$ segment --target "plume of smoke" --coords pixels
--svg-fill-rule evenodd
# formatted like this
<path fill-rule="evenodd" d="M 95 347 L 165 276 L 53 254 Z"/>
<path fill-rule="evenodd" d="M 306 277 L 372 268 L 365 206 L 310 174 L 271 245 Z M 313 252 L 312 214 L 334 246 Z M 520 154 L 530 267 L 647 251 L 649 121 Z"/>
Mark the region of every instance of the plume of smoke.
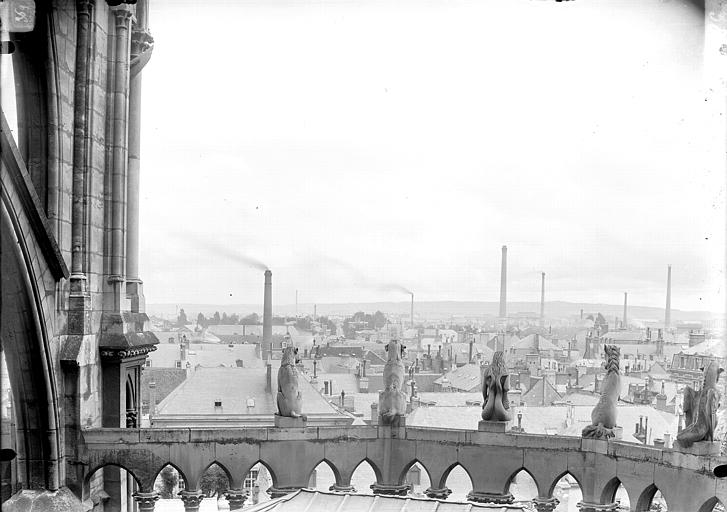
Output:
<path fill-rule="evenodd" d="M 238 251 L 225 245 L 215 242 L 205 242 L 206 247 L 217 255 L 223 256 L 228 259 L 237 262 L 243 263 L 256 269 L 264 271 L 269 269 L 266 264 L 252 257 L 245 255 Z"/>
<path fill-rule="evenodd" d="M 409 295 L 413 295 L 413 292 L 406 288 L 398 284 L 394 283 L 387 283 L 382 285 L 377 288 L 382 291 L 398 291 Z"/>
<path fill-rule="evenodd" d="M 413 292 L 401 285 L 394 283 L 387 283 L 381 284 L 373 280 L 359 269 L 347 262 L 337 258 L 322 254 L 317 256 L 315 264 L 317 266 L 323 265 L 338 268 L 344 271 L 350 277 L 351 281 L 355 282 L 359 285 L 366 288 L 382 292 L 389 292 L 393 291 L 413 295 Z"/>

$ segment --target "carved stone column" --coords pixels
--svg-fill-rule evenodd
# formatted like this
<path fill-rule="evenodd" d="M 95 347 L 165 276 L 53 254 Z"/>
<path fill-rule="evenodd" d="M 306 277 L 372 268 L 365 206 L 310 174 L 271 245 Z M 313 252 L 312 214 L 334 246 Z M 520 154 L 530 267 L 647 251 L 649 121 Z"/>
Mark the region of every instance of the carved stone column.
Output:
<path fill-rule="evenodd" d="M 189 491 L 183 490 L 178 493 L 184 505 L 185 512 L 198 512 L 201 503 L 204 497 L 204 493 L 200 491 Z"/>
<path fill-rule="evenodd" d="M 514 497 L 509 493 L 502 494 L 485 492 L 483 491 L 476 491 L 472 490 L 467 496 L 467 500 L 470 501 L 482 503 L 507 504 L 513 503 Z"/>
<path fill-rule="evenodd" d="M 558 499 L 554 498 L 536 497 L 533 501 L 534 506 L 537 512 L 553 512 L 560 503 Z"/>
<path fill-rule="evenodd" d="M 115 20 L 115 56 L 112 95 L 112 135 L 111 141 L 112 153 L 111 180 L 111 271 L 108 279 L 113 289 L 113 312 L 119 314 L 122 309 L 122 291 L 124 284 L 125 264 L 124 266 L 125 252 L 126 181 L 128 140 L 127 136 L 130 48 L 130 36 L 133 13 L 130 6 L 124 5 L 112 9 Z"/>
<path fill-rule="evenodd" d="M 72 248 L 70 284 L 72 299 L 77 298 L 80 306 L 84 305 L 83 298 L 87 292 L 84 260 L 86 256 L 86 238 L 85 234 L 86 216 L 86 201 L 85 193 L 88 162 L 88 141 L 91 136 L 88 117 L 89 77 L 91 70 L 92 55 L 90 42 L 93 36 L 93 12 L 96 3 L 92 0 L 77 0 L 76 5 L 77 24 L 74 98 L 73 154 L 71 236 Z"/>
<path fill-rule="evenodd" d="M 244 504 L 247 499 L 248 495 L 246 490 L 242 489 L 230 489 L 224 494 L 230 506 L 230 510 L 238 510 L 242 509 Z"/>
<path fill-rule="evenodd" d="M 131 312 L 145 312 L 145 304 L 141 280 L 139 274 L 139 210 L 140 176 L 140 143 L 141 121 L 141 94 L 142 76 L 141 71 L 150 58 L 153 48 L 153 39 L 146 26 L 145 3 L 138 4 L 137 11 L 138 19 L 131 37 L 131 51 L 129 97 L 128 143 L 127 204 L 126 231 L 126 293 L 131 302 Z"/>
<path fill-rule="evenodd" d="M 407 484 L 403 484 L 399 485 L 395 484 L 387 484 L 375 483 L 370 486 L 374 494 L 387 495 L 402 496 L 406 496 L 411 489 L 411 485 Z"/>
<path fill-rule="evenodd" d="M 428 497 L 434 499 L 439 499 L 443 500 L 447 499 L 452 492 L 449 488 L 445 487 L 440 489 L 435 489 L 429 486 L 423 493 Z"/>
<path fill-rule="evenodd" d="M 137 492 L 133 494 L 134 501 L 135 501 L 138 507 L 139 512 L 153 512 L 154 510 L 156 501 L 160 498 L 159 494 L 154 491 L 152 492 Z"/>
<path fill-rule="evenodd" d="M 297 491 L 301 488 L 299 487 L 271 487 L 266 491 L 272 499 L 278 498 Z"/>
<path fill-rule="evenodd" d="M 595 503 L 591 503 L 582 501 L 577 504 L 578 512 L 616 512 L 620 509 L 618 503 L 601 504 Z"/>
<path fill-rule="evenodd" d="M 351 493 L 356 492 L 355 488 L 351 485 L 339 485 L 335 484 L 329 487 L 330 492 L 331 491 L 336 492 Z"/>

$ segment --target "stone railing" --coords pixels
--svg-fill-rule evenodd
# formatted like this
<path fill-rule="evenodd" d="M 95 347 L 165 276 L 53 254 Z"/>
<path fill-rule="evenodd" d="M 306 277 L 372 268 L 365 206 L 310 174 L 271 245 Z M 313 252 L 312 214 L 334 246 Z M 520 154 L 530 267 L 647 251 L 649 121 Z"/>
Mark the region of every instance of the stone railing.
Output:
<path fill-rule="evenodd" d="M 557 504 L 553 492 L 557 482 L 568 473 L 580 484 L 583 497 L 578 509 L 589 512 L 615 510 L 615 493 L 620 483 L 627 490 L 633 511 L 647 511 L 656 490 L 660 491 L 670 511 L 709 512 L 717 501 L 727 502 L 727 483 L 714 476 L 714 468 L 727 462 L 727 458 L 690 455 L 670 450 L 617 441 L 601 441 L 571 437 L 421 428 L 398 428 L 366 426 L 340 428 L 170 429 L 90 429 L 83 432 L 83 458 L 79 462 L 84 469 L 85 494 L 91 474 L 105 465 L 116 465 L 125 469 L 136 479 L 139 489 L 136 498 L 142 510 L 153 510 L 155 498 L 154 481 L 163 467 L 170 464 L 180 472 L 187 488 L 180 494 L 187 510 L 195 510 L 203 496 L 198 487 L 203 474 L 214 462 L 226 471 L 230 480 L 229 500 L 232 510 L 241 507 L 246 497 L 242 489 L 245 476 L 255 464 L 262 463 L 269 471 L 274 484 L 268 492 L 275 497 L 307 486 L 312 472 L 320 462 L 327 462 L 336 479 L 334 490 L 351 490 L 351 475 L 362 461 L 369 462 L 376 476 L 372 491 L 382 494 L 406 494 L 408 486 L 404 481 L 408 470 L 417 462 L 427 471 L 432 486 L 425 492 L 431 497 L 446 498 L 449 493 L 446 484 L 449 473 L 459 465 L 468 473 L 474 486 L 467 499 L 478 502 L 507 503 L 513 499 L 508 489 L 513 478 L 522 469 L 531 475 L 536 485 L 538 495 L 533 501 L 538 511 L 552 511 Z"/>

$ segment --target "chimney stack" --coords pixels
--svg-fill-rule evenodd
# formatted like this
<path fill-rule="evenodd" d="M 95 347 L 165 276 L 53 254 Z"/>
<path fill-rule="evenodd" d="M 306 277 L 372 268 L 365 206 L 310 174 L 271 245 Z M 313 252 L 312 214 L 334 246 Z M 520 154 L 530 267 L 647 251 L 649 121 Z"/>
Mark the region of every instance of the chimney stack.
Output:
<path fill-rule="evenodd" d="M 544 324 L 544 318 L 545 296 L 545 274 L 543 271 L 541 274 L 541 296 L 540 319 L 540 326 L 542 327 Z"/>
<path fill-rule="evenodd" d="M 414 295 L 415 294 L 411 293 L 411 303 L 410 318 L 410 322 L 411 328 L 414 328 Z"/>
<path fill-rule="evenodd" d="M 622 324 L 624 329 L 627 329 L 627 292 L 624 292 L 624 296 L 623 317 L 623 322 Z"/>
<path fill-rule="evenodd" d="M 507 314 L 506 307 L 506 296 L 507 274 L 507 246 L 503 245 L 502 248 L 501 273 L 500 303 L 499 310 L 499 318 L 505 318 Z"/>
<path fill-rule="evenodd" d="M 665 323 L 664 328 L 667 329 L 670 327 L 671 315 L 671 265 L 668 265 L 667 286 L 666 302 L 665 319 Z"/>
<path fill-rule="evenodd" d="M 263 319 L 263 348 L 268 351 L 268 355 L 272 356 L 272 273 L 269 269 L 265 271 L 264 296 Z"/>

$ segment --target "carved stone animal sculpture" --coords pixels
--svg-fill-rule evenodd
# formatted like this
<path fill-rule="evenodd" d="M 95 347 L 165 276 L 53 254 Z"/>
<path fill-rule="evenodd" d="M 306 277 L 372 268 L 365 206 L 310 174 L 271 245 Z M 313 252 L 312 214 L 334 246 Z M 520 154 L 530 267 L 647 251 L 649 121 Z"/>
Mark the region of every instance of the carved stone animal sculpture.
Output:
<path fill-rule="evenodd" d="M 503 351 L 498 351 L 494 353 L 491 364 L 485 370 L 483 376 L 482 390 L 483 394 L 483 402 L 482 419 L 488 421 L 510 421 L 512 417 L 507 393 L 509 389 L 509 376 L 506 366 Z"/>
<path fill-rule="evenodd" d="M 302 413 L 302 396 L 298 384 L 299 373 L 296 364 L 301 363 L 298 355 L 298 349 L 293 347 L 288 346 L 284 350 L 277 378 L 278 382 L 278 389 L 277 400 L 278 414 L 281 416 L 307 419 Z"/>
<path fill-rule="evenodd" d="M 385 348 L 388 355 L 388 360 L 384 367 L 383 378 L 385 389 L 379 393 L 379 413 L 384 425 L 398 426 L 398 419 L 406 414 L 406 396 L 402 389 L 403 388 L 405 371 L 403 360 L 405 348 L 398 340 L 391 340 Z"/>
<path fill-rule="evenodd" d="M 616 425 L 617 417 L 617 404 L 619 397 L 621 388 L 620 377 L 620 348 L 615 345 L 605 345 L 604 350 L 606 357 L 606 361 L 605 366 L 607 373 L 603 381 L 601 395 L 599 401 L 592 411 L 592 424 L 584 428 L 582 432 L 582 437 L 599 439 L 613 437 L 615 435 L 613 430 Z"/>
<path fill-rule="evenodd" d="M 704 378 L 702 389 L 697 393 L 690 387 L 686 387 L 684 397 L 684 410 L 688 426 L 677 435 L 677 440 L 680 445 L 689 448 L 694 442 L 705 441 L 714 441 L 714 432 L 717 426 L 717 416 L 721 395 L 717 388 L 717 384 L 720 374 L 725 370 L 715 361 L 711 361 L 706 368 L 703 368 Z"/>

